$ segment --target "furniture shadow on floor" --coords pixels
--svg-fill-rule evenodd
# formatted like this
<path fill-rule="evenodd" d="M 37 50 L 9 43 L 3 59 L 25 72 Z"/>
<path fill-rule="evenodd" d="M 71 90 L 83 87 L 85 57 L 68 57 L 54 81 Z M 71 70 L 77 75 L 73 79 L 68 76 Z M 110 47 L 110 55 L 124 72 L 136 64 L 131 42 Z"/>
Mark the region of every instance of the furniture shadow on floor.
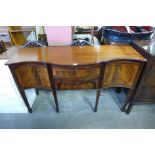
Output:
<path fill-rule="evenodd" d="M 124 104 L 123 103 L 125 100 L 127 93 L 126 94 L 127 90 L 123 88 L 122 88 L 120 93 L 118 93 L 116 92 L 116 88 L 110 88 L 109 91 L 109 93 L 112 98 L 119 107 L 120 107 Z"/>
<path fill-rule="evenodd" d="M 55 108 L 54 99 L 51 94 L 52 93 L 51 91 L 39 90 L 39 94 L 36 98 L 32 106 L 32 111 L 36 113 L 45 112 L 55 112 Z"/>

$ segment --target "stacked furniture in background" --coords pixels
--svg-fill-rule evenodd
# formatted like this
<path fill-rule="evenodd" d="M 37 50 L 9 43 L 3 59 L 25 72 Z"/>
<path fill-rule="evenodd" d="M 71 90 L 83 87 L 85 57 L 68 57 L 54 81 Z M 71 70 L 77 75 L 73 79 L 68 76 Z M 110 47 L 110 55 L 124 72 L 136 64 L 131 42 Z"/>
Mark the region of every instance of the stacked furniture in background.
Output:
<path fill-rule="evenodd" d="M 1 39 L 4 43 L 6 49 L 10 48 L 10 46 L 11 48 L 13 44 L 12 43 L 12 42 L 8 28 L 8 26 L 0 26 L 0 41 Z"/>
<path fill-rule="evenodd" d="M 153 35 L 154 29 L 152 26 L 103 26 L 99 31 L 97 36 L 101 43 L 104 44 L 128 44 L 132 41 L 141 40 L 150 40 L 152 33 Z"/>
<path fill-rule="evenodd" d="M 0 41 L 0 54 L 1 54 L 6 51 L 5 45 L 3 41 Z"/>
<path fill-rule="evenodd" d="M 10 26 L 8 27 L 8 31 L 9 31 L 13 46 L 14 45 L 22 45 L 26 43 L 27 42 L 27 38 L 33 30 L 34 31 L 35 31 L 35 27 L 33 26 Z"/>

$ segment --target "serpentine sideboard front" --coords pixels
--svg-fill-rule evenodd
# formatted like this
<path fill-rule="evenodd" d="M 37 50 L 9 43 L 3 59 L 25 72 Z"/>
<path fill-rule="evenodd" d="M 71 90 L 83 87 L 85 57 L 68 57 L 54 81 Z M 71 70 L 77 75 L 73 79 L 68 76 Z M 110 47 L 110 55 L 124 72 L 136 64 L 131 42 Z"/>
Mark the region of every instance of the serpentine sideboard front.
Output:
<path fill-rule="evenodd" d="M 27 48 L 20 48 L 14 56 L 7 61 L 6 65 L 10 67 L 11 72 L 23 99 L 24 100 L 29 112 L 33 112 L 29 105 L 28 101 L 24 92 L 25 89 L 33 88 L 40 89 L 47 89 L 52 90 L 56 105 L 57 112 L 59 112 L 58 102 L 57 97 L 57 89 L 69 89 L 73 90 L 78 89 L 97 89 L 97 94 L 95 107 L 93 111 L 97 111 L 101 88 L 102 89 L 113 87 L 122 87 L 129 88 L 129 90 L 125 101 L 121 108 L 122 111 L 128 111 L 127 108 L 128 104 L 132 99 L 135 89 L 136 85 L 146 61 L 146 59 L 131 46 L 127 45 L 103 45 L 101 46 L 95 46 L 75 47 L 69 46 L 49 47 Z"/>

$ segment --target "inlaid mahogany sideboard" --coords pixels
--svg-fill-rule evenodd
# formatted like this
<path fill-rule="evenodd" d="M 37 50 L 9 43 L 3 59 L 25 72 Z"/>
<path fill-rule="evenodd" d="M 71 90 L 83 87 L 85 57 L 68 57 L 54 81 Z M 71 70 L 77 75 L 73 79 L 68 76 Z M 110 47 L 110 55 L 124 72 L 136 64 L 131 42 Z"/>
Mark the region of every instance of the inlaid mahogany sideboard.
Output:
<path fill-rule="evenodd" d="M 11 58 L 10 58 L 6 64 L 8 65 L 19 90 L 27 107 L 29 112 L 33 112 L 31 108 L 26 97 L 24 90 L 29 88 L 44 89 L 52 90 L 55 101 L 56 107 L 56 111 L 59 112 L 59 109 L 57 95 L 57 90 L 61 89 L 62 90 L 68 89 L 72 90 L 79 89 L 97 89 L 96 103 L 95 104 L 94 110 L 96 113 L 99 100 L 101 90 L 112 87 L 124 87 L 129 89 L 126 99 L 120 108 L 122 111 L 126 111 L 126 108 L 133 99 L 136 87 L 146 61 L 145 57 L 135 50 L 132 46 L 126 45 L 99 45 L 97 46 L 74 47 L 72 46 L 46 47 L 30 48 L 19 48 L 15 55 Z"/>

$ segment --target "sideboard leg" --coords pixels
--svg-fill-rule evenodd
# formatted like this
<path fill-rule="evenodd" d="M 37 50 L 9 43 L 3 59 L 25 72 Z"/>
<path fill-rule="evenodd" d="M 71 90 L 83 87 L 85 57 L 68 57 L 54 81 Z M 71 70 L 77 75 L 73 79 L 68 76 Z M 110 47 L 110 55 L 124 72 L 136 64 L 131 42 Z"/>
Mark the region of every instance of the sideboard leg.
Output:
<path fill-rule="evenodd" d="M 31 109 L 29 104 L 25 93 L 24 90 L 20 90 L 20 93 L 22 97 L 27 108 L 30 114 L 31 112 L 32 114 L 32 109 Z"/>
<path fill-rule="evenodd" d="M 59 108 L 57 96 L 57 93 L 55 89 L 52 90 L 55 102 L 56 108 L 56 112 L 60 113 L 59 112 Z"/>
<path fill-rule="evenodd" d="M 126 111 L 126 107 L 127 107 L 130 101 L 130 99 L 131 101 L 133 96 L 134 90 L 135 89 L 129 89 L 127 96 L 123 105 L 121 109 L 122 112 Z"/>
<path fill-rule="evenodd" d="M 39 90 L 37 88 L 35 89 L 36 95 L 39 95 Z"/>
<path fill-rule="evenodd" d="M 116 87 L 115 91 L 118 93 L 121 93 L 122 88 L 120 87 Z"/>
<path fill-rule="evenodd" d="M 97 112 L 97 110 L 99 99 L 101 91 L 102 90 L 97 90 L 96 101 L 95 105 L 94 112 Z"/>
<path fill-rule="evenodd" d="M 126 111 L 126 114 L 129 114 L 130 113 L 133 106 L 133 105 L 134 104 L 130 103 Z"/>

